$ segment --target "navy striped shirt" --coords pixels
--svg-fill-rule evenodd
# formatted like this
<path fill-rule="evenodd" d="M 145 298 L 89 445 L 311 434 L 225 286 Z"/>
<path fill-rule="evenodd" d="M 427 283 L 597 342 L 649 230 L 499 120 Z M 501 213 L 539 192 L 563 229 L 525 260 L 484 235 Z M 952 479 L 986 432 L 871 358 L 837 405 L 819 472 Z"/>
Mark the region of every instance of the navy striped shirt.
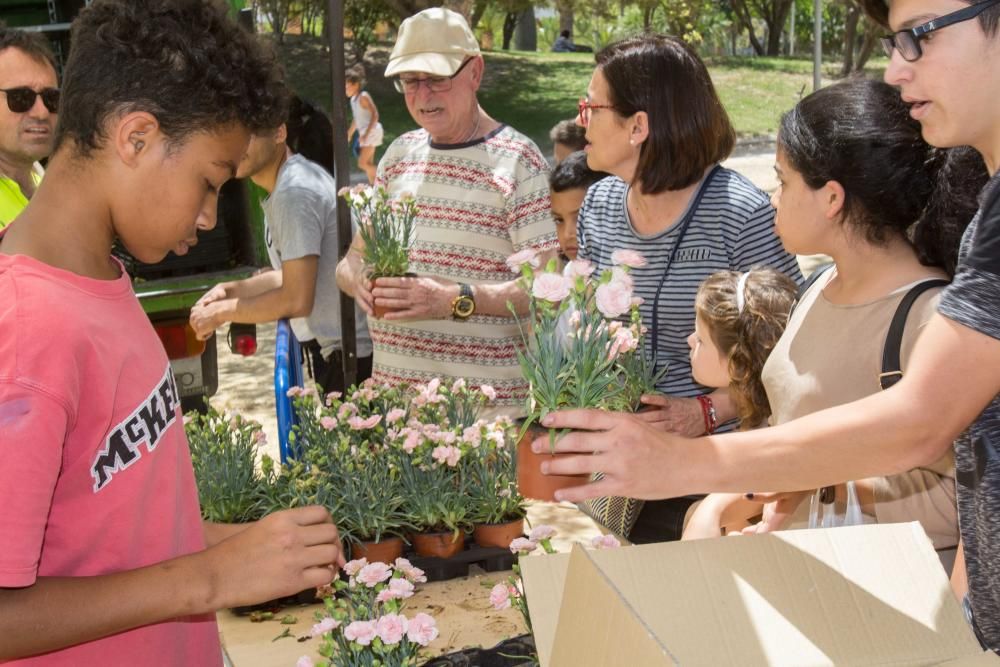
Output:
<path fill-rule="evenodd" d="M 656 350 L 656 369 L 668 369 L 656 388 L 664 394 L 689 397 L 712 391 L 696 383 L 691 376 L 689 350 L 686 339 L 694 330 L 695 315 L 694 300 L 700 283 L 711 274 L 721 270 L 744 271 L 755 265 L 772 266 L 800 283 L 802 279 L 795 257 L 784 250 L 774 230 L 774 213 L 767 195 L 739 173 L 720 167 L 716 169 L 710 182 L 701 184 L 702 197 L 696 209 L 684 213 L 691 218 L 668 272 L 664 277 L 671 251 L 678 241 L 679 221 L 663 232 L 649 236 L 639 235 L 631 224 L 626 207 L 627 184 L 616 177 L 608 177 L 590 187 L 578 218 L 579 257 L 591 260 L 600 271 L 611 266 L 611 253 L 619 249 L 631 249 L 642 253 L 648 263 L 645 267 L 630 270 L 635 282 L 635 294 L 645 299 L 639 310 L 651 339 L 654 327 L 653 308 L 659 290 L 656 342 L 648 340 L 647 351 Z"/>

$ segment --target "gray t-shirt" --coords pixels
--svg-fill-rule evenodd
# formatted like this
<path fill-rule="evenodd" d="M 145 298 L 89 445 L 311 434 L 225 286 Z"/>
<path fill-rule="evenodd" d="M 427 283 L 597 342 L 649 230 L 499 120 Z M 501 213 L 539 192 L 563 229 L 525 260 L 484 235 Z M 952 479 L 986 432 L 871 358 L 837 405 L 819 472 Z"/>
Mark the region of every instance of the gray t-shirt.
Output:
<path fill-rule="evenodd" d="M 959 520 L 969 584 L 969 597 L 976 629 L 982 641 L 993 651 L 1000 652 L 1000 396 L 997 396 L 955 443 L 955 456 Z M 981 208 L 965 232 L 960 249 L 959 263 L 953 283 L 943 293 L 938 312 L 950 319 L 992 338 L 1000 339 L 1000 175 L 994 175 L 984 190 Z M 995 374 L 999 371 L 991 368 L 983 371 Z"/>
<path fill-rule="evenodd" d="M 311 256 L 318 256 L 317 282 L 312 312 L 306 317 L 292 319 L 291 326 L 300 342 L 314 339 L 320 344 L 324 358 L 341 347 L 340 293 L 336 283 L 336 267 L 339 260 L 335 181 L 323 167 L 298 155 L 291 155 L 279 170 L 274 190 L 262 203 L 266 224 L 266 242 L 271 263 L 278 270 L 284 262 Z M 355 305 L 357 355 L 365 358 L 373 353 L 365 313 Z"/>

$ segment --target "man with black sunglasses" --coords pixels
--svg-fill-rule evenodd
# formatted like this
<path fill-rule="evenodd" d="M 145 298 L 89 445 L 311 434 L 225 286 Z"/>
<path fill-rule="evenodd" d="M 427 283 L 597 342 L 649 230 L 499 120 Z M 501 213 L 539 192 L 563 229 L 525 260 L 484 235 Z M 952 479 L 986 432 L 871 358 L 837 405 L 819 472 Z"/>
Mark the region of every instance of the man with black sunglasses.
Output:
<path fill-rule="evenodd" d="M 4 227 L 18 215 L 33 195 L 43 173 L 38 161 L 47 157 L 52 153 L 57 117 L 59 91 L 54 55 L 42 35 L 0 27 L 0 97 L 4 98 L 0 103 L 0 228 Z"/>

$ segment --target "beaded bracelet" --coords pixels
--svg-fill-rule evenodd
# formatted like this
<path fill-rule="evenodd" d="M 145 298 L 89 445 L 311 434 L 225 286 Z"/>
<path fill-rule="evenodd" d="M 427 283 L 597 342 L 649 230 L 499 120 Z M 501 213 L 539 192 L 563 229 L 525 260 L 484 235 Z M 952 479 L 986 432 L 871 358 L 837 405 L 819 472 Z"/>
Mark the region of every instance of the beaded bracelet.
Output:
<path fill-rule="evenodd" d="M 705 427 L 705 433 L 709 435 L 713 434 L 718 425 L 717 414 L 712 401 L 710 397 L 706 395 L 702 395 L 696 397 L 702 409 Z"/>

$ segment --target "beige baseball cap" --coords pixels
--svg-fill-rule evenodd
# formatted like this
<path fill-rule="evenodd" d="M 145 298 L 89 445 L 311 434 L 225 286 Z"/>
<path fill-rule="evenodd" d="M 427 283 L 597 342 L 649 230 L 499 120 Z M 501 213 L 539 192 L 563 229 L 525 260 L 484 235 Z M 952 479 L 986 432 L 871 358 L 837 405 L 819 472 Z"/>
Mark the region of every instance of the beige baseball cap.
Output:
<path fill-rule="evenodd" d="M 385 73 L 385 77 L 391 77 L 403 72 L 416 72 L 439 76 L 451 76 L 457 71 L 467 57 L 481 54 L 478 43 L 462 14 L 441 7 L 437 7 L 424 10 L 406 19 L 401 25 Z"/>

